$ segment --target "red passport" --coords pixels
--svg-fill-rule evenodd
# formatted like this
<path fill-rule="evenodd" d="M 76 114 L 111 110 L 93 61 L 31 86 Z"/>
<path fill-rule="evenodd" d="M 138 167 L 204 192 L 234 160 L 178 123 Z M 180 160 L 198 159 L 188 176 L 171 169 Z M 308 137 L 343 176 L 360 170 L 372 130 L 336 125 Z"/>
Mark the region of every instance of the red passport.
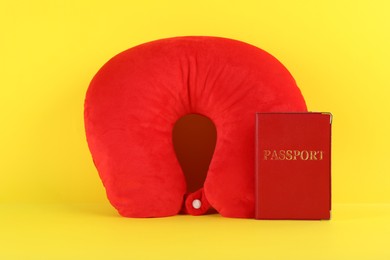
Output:
<path fill-rule="evenodd" d="M 307 113 L 256 113 L 256 158 L 255 219 L 330 219 L 331 203 L 331 125 L 332 117 L 330 113 L 318 113 L 311 112 Z"/>

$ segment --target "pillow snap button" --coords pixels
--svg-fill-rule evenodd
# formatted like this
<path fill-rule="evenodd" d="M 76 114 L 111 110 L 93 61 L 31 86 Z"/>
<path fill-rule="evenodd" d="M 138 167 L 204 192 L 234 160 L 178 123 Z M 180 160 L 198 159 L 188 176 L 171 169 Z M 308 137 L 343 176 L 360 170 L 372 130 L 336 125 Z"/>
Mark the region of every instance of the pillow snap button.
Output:
<path fill-rule="evenodd" d="M 194 199 L 196 200 L 193 200 L 192 204 L 193 208 L 198 209 L 200 209 L 202 204 L 200 200 L 198 199 Z"/>

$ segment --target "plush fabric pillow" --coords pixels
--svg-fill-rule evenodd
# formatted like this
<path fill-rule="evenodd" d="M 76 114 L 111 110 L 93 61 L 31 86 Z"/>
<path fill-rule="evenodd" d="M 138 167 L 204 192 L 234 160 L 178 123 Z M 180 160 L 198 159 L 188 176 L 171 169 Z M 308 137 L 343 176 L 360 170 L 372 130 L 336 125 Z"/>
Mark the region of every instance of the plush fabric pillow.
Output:
<path fill-rule="evenodd" d="M 252 218 L 254 214 L 254 160 L 255 112 L 307 111 L 305 102 L 293 78 L 283 65 L 271 55 L 258 48 L 243 42 L 224 38 L 195 36 L 170 38 L 146 43 L 127 50 L 115 56 L 102 67 L 93 79 L 86 94 L 85 107 L 85 124 L 87 139 L 93 159 L 106 190 L 109 201 L 124 217 L 159 217 L 175 215 L 182 211 L 195 215 L 204 214 L 211 205 L 223 216 Z M 212 120 L 217 130 L 217 139 L 214 153 L 203 188 L 187 195 L 185 178 L 176 156 L 172 140 L 172 129 L 178 119 L 190 113 L 202 114 Z"/>

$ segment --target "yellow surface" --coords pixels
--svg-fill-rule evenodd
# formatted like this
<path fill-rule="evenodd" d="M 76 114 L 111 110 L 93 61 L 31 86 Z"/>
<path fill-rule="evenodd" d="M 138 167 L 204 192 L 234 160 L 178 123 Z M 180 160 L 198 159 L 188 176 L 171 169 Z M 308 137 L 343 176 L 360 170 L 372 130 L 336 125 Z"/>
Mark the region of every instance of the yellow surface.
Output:
<path fill-rule="evenodd" d="M 0 259 L 198 259 L 255 259 L 327 259 L 390 259 L 389 237 L 390 233 L 390 205 L 360 204 L 336 204 L 332 221 L 259 221 L 251 219 L 235 219 L 223 218 L 218 215 L 212 215 L 197 217 L 183 216 L 155 219 L 128 219 L 117 216 L 110 206 L 94 204 L 49 204 L 43 205 L 35 204 L 13 204 L 0 206 L 0 213 L 2 217 L 0 224 Z"/>
<path fill-rule="evenodd" d="M 19 256 L 45 255 L 93 257 L 127 254 L 135 256 L 143 254 L 153 259 L 163 256 L 178 256 L 186 253 L 189 258 L 202 255 L 212 258 L 227 256 L 237 259 L 239 255 L 276 255 L 309 257 L 319 259 L 332 255 L 342 256 L 357 255 L 373 259 L 386 259 L 385 241 L 389 234 L 389 206 L 370 206 L 370 203 L 390 203 L 389 122 L 390 74 L 390 1 L 333 0 L 325 1 L 264 1 L 260 0 L 222 1 L 205 0 L 191 1 L 93 1 L 89 0 L 11 1 L 0 0 L 0 228 L 0 259 L 7 259 Z M 85 91 L 93 75 L 109 58 L 121 51 L 146 41 L 180 35 L 212 35 L 238 39 L 261 47 L 281 60 L 295 77 L 311 111 L 330 111 L 334 114 L 333 138 L 333 203 L 367 203 L 367 207 L 335 207 L 333 220 L 329 222 L 277 222 L 225 219 L 217 217 L 182 217 L 138 220 L 118 218 L 109 206 L 86 145 L 83 122 L 83 104 Z M 85 203 L 73 208 L 74 203 Z"/>

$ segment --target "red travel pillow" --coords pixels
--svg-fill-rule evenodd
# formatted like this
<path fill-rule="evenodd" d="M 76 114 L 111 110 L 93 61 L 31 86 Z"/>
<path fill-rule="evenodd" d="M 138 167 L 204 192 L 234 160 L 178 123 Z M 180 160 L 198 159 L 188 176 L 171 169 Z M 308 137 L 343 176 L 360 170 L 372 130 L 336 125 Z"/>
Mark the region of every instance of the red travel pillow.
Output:
<path fill-rule="evenodd" d="M 95 164 L 105 188 L 109 200 L 122 216 L 131 217 L 160 217 L 176 215 L 181 212 L 197 215 L 205 213 L 211 205 L 224 217 L 254 218 L 254 163 L 255 112 L 263 112 L 306 111 L 305 102 L 293 78 L 284 66 L 275 58 L 263 50 L 243 42 L 224 38 L 195 36 L 170 38 L 146 43 L 127 50 L 115 56 L 104 65 L 94 77 L 86 94 L 84 115 L 87 140 Z M 205 115 L 215 124 L 217 131 L 216 145 L 203 188 L 187 195 L 185 178 L 175 153 L 172 138 L 172 129 L 178 119 L 190 113 Z"/>

